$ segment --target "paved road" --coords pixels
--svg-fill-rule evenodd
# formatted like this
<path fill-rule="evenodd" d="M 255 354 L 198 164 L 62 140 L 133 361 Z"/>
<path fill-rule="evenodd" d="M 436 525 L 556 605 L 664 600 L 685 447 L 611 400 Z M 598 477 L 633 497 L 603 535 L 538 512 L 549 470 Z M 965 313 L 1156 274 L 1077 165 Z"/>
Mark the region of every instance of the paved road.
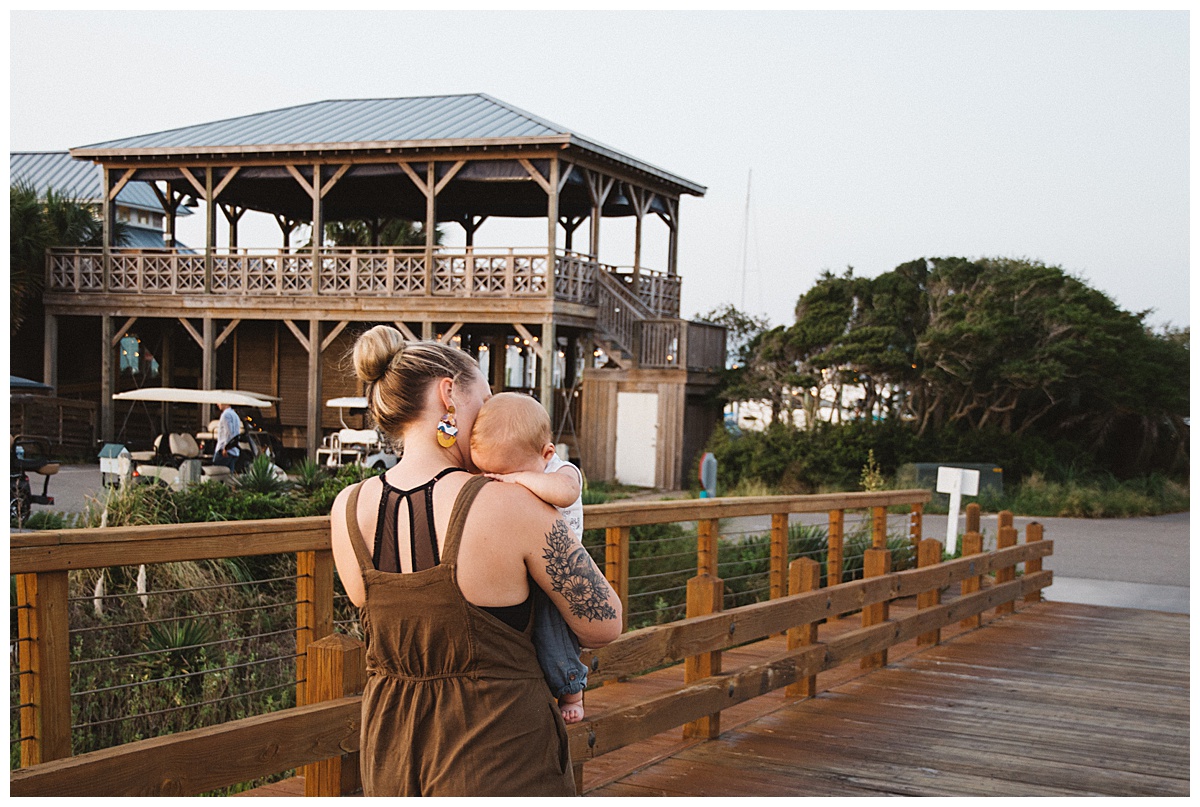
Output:
<path fill-rule="evenodd" d="M 1156 517 L 1125 519 L 1014 518 L 1014 524 L 1022 534 L 1026 524 L 1035 520 L 1043 523 L 1046 537 L 1055 541 L 1055 554 L 1046 560 L 1044 567 L 1055 571 L 1055 581 L 1045 595 L 1050 600 L 1190 613 L 1190 513 L 1180 513 Z M 96 496 L 101 487 L 98 465 L 67 465 L 50 482 L 50 493 L 56 497 L 56 505 L 42 509 L 82 512 L 88 498 Z M 769 518 L 724 519 L 721 523 L 722 533 L 769 530 Z M 923 535 L 945 541 L 946 516 L 926 515 L 923 520 Z M 981 527 L 993 546 L 996 532 L 995 516 L 984 516 Z M 824 523 L 824 516 L 793 516 L 793 522 Z M 903 530 L 904 516 L 892 516 L 891 530 Z M 31 481 L 40 490 L 41 477 L 34 475 Z M 960 533 L 965 526 L 965 516 L 960 519 Z"/>

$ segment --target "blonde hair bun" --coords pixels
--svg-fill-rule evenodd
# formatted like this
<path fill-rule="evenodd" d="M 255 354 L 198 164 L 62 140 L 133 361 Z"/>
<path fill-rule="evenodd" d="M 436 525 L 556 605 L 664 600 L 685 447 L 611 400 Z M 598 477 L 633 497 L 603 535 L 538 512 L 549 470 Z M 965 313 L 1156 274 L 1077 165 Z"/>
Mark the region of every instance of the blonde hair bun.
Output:
<path fill-rule="evenodd" d="M 365 383 L 372 384 L 382 378 L 395 360 L 402 355 L 406 345 L 405 339 L 399 330 L 389 325 L 377 325 L 361 335 L 355 344 L 353 354 L 355 371 L 359 379 Z"/>

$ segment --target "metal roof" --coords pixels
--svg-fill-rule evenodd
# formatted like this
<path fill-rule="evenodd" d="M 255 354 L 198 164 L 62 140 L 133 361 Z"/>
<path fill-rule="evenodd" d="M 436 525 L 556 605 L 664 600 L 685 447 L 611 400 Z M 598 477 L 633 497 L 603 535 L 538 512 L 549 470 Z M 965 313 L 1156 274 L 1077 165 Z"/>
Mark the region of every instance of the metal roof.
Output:
<path fill-rule="evenodd" d="M 74 156 L 101 159 L 107 156 L 156 156 L 249 152 L 367 148 L 371 149 L 487 145 L 500 143 L 563 144 L 582 149 L 669 182 L 694 195 L 703 195 L 706 188 L 485 94 L 323 101 L 74 148 Z"/>
<path fill-rule="evenodd" d="M 102 201 L 103 173 L 102 167 L 88 161 L 75 159 L 67 152 L 10 152 L 10 182 L 14 184 L 21 182 L 29 184 L 42 196 L 49 188 L 80 201 L 98 204 Z M 162 204 L 146 182 L 130 181 L 117 194 L 117 203 L 131 208 L 163 213 Z M 177 215 L 193 215 L 191 210 L 180 207 Z"/>

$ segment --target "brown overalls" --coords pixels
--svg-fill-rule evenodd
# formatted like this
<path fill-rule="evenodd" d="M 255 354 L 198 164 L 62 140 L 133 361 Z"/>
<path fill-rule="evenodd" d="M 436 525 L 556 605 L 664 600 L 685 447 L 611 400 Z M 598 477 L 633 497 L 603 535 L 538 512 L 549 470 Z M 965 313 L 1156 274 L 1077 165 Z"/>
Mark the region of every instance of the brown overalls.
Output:
<path fill-rule="evenodd" d="M 358 485 L 351 492 L 346 520 L 365 586 L 365 601 L 359 615 L 367 646 L 360 758 L 364 795 L 547 796 L 576 795 L 565 726 L 538 664 L 531 639 L 532 624 L 520 632 L 463 598 L 456 579 L 457 556 L 465 518 L 479 489 L 490 480 L 479 475 L 466 482 L 456 500 L 439 564 L 423 571 L 400 573 L 378 572 L 357 523 Z"/>

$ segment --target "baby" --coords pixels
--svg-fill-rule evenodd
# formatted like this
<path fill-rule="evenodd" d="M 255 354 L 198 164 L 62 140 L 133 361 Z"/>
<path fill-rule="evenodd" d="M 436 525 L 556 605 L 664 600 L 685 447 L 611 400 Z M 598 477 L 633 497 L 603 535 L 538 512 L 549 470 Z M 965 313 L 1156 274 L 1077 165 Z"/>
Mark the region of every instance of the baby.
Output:
<path fill-rule="evenodd" d="M 540 403 L 530 396 L 516 393 L 499 393 L 484 404 L 475 421 L 471 436 L 471 455 L 475 465 L 493 479 L 521 485 L 559 510 L 567 526 L 578 536 L 582 536 L 581 473 L 574 465 L 559 458 L 552 443 L 550 417 Z M 583 691 L 587 682 L 587 667 L 579 660 L 580 644 L 560 614 L 541 590 L 534 587 L 534 622 L 533 641 L 541 667 L 566 723 L 575 723 L 583 720 Z"/>

